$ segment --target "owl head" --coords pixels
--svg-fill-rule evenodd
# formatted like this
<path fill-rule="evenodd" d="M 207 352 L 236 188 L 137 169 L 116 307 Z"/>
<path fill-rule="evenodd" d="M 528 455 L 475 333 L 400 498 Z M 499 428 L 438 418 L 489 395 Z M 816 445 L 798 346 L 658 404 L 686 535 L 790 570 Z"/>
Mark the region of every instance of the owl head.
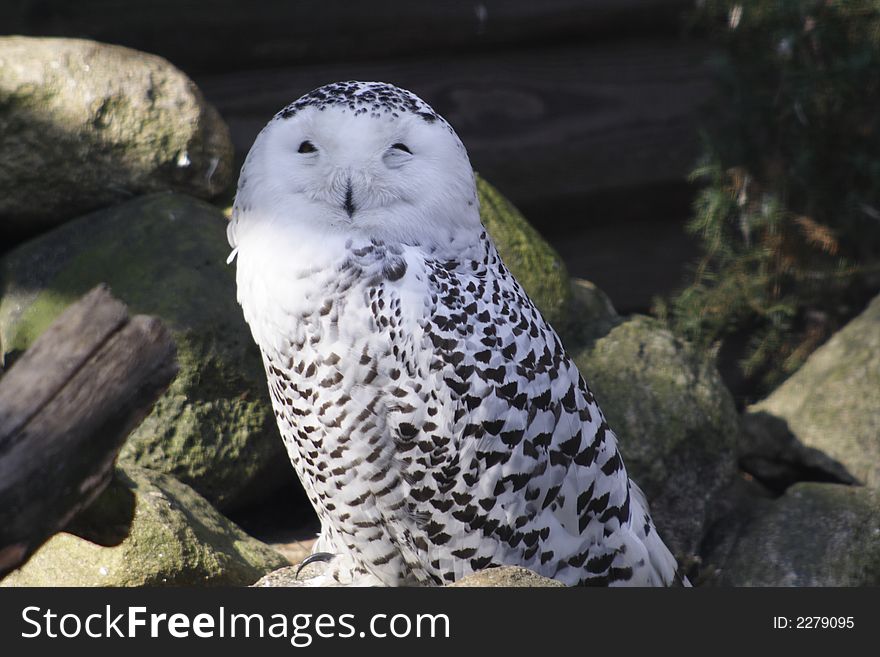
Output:
<path fill-rule="evenodd" d="M 263 129 L 250 150 L 240 176 L 229 235 L 232 246 L 252 222 L 268 222 L 306 234 L 356 236 L 408 244 L 440 244 L 480 230 L 479 211 L 473 173 L 466 150 L 450 125 L 415 94 L 383 82 L 338 82 L 315 89 L 280 111 Z"/>

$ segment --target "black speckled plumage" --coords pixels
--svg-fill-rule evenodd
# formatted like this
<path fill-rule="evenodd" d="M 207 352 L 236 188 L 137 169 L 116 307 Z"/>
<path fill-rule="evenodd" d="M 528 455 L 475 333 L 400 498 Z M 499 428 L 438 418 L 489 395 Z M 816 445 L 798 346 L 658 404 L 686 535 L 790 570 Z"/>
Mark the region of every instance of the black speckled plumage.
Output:
<path fill-rule="evenodd" d="M 248 157 L 246 191 L 240 192 L 229 234 L 238 255 L 238 296 L 263 356 L 275 415 L 290 458 L 323 525 L 315 550 L 336 554 L 323 583 L 440 585 L 486 567 L 517 564 L 572 585 L 620 584 L 667 585 L 675 580 L 676 562 L 654 529 L 644 496 L 629 479 L 614 436 L 587 384 L 555 333 L 506 266 L 480 223 L 468 157 L 446 122 L 414 94 L 383 83 L 341 82 L 316 89 L 281 111 L 259 139 L 279 134 L 292 147 L 278 166 L 266 167 L 261 159 L 266 151 L 259 142 Z M 274 175 L 267 189 L 292 187 L 298 174 L 310 181 L 288 206 L 261 207 L 261 184 Z M 302 131 L 328 123 L 326 146 L 317 139 L 315 152 L 296 154 L 295 146 L 315 135 L 302 133 L 296 122 L 305 114 Z M 437 189 L 462 217 L 434 201 L 421 208 L 415 189 L 429 199 Z M 386 203 L 365 220 L 359 212 L 379 202 Z M 354 178 L 365 188 L 357 198 L 351 192 Z M 406 113 L 422 119 L 408 122 L 394 123 Z M 326 196 L 319 196 L 323 175 L 328 176 Z M 421 188 L 406 176 L 426 176 Z M 366 144 L 354 156 L 348 144 Z"/>

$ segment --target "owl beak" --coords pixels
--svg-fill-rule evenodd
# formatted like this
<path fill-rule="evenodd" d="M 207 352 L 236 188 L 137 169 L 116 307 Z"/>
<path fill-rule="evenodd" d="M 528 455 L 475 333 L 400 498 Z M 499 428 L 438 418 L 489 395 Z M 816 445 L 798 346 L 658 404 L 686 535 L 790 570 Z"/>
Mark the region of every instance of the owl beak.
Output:
<path fill-rule="evenodd" d="M 344 208 L 349 217 L 351 218 L 355 212 L 356 208 L 353 201 L 353 196 L 352 183 L 350 177 L 346 184 L 346 192 L 345 197 Z"/>

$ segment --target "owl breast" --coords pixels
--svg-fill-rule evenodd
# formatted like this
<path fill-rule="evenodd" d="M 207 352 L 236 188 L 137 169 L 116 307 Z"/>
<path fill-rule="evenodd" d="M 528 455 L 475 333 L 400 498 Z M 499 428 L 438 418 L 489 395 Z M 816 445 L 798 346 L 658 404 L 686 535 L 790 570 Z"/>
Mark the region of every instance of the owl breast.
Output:
<path fill-rule="evenodd" d="M 415 412 L 402 398 L 425 388 L 416 382 L 429 360 L 416 345 L 421 340 L 412 314 L 424 314 L 424 296 L 414 275 L 403 281 L 408 266 L 401 252 L 368 242 L 357 244 L 347 241 L 332 260 L 299 268 L 262 260 L 251 263 L 239 253 L 239 289 L 243 309 L 261 350 L 277 424 L 294 467 L 322 523 L 322 549 L 356 555 L 355 562 L 366 563 L 388 584 L 414 583 L 428 577 L 414 557 L 408 564 L 397 542 L 409 539 L 395 528 L 406 526 L 408 484 L 404 481 L 387 418 L 399 411 Z"/>

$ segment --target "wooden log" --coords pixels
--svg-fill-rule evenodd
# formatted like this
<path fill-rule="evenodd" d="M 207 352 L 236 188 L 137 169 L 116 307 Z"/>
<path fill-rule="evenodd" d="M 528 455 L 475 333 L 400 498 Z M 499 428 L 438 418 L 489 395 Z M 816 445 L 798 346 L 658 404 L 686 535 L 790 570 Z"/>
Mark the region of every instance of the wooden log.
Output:
<path fill-rule="evenodd" d="M 201 77 L 196 82 L 229 123 L 237 152 L 245 154 L 263 125 L 282 107 L 318 85 L 341 79 L 385 80 L 407 88 L 421 96 L 450 121 L 468 149 L 473 166 L 517 204 L 535 207 L 613 189 L 682 182 L 699 156 L 698 128 L 700 108 L 712 92 L 712 78 L 706 61 L 709 50 L 706 44 L 667 40 L 642 41 L 574 45 L 452 58 L 432 57 L 394 61 L 292 67 Z M 571 219 L 530 213 L 528 218 L 542 230 L 552 223 Z M 576 221 L 589 221 L 589 217 L 579 216 Z"/>
<path fill-rule="evenodd" d="M 0 382 L 0 449 L 4 448 L 13 435 L 40 410 L 42 406 L 58 392 L 90 356 L 95 353 L 106 340 L 128 322 L 128 312 L 123 304 L 110 298 L 105 287 L 88 294 L 49 327 L 17 361 L 18 366 L 10 370 Z M 41 376 L 33 376 L 38 371 Z"/>
<path fill-rule="evenodd" d="M 573 39 L 618 38 L 628 35 L 675 35 L 681 30 L 681 14 L 692 8 L 693 0 L 483 0 L 445 0 L 441 2 L 412 2 L 408 0 L 295 0 L 256 0 L 244 3 L 239 0 L 162 0 L 121 2 L 102 0 L 7 0 L 0 4 L 0 23 L 5 33 L 84 37 L 123 45 L 159 54 L 191 73 L 320 62 L 359 61 L 428 53 L 460 53 Z"/>
<path fill-rule="evenodd" d="M 112 298 L 106 286 L 99 286 L 65 311 L 0 380 L 0 577 L 25 561 L 48 537 L 64 528 L 78 512 L 88 506 L 110 481 L 116 456 L 130 431 L 140 422 L 176 374 L 175 348 L 169 333 L 158 319 L 140 315 L 129 319 L 124 305 Z"/>

